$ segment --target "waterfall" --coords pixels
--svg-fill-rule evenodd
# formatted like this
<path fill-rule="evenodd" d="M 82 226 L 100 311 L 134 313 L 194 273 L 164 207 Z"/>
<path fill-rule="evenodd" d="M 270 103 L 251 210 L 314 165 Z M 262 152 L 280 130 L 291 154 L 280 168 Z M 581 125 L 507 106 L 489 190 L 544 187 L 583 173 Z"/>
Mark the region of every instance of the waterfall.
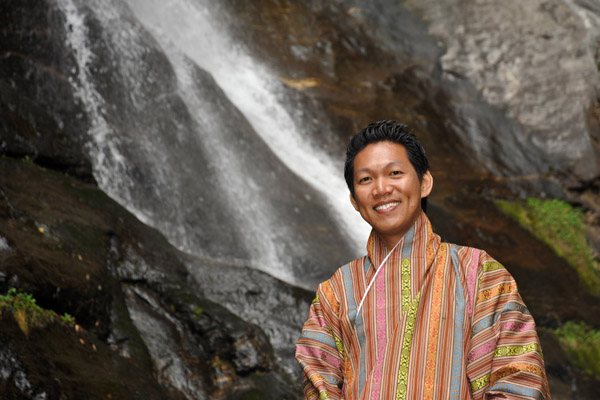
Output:
<path fill-rule="evenodd" d="M 273 72 L 245 52 L 243 48 L 230 40 L 225 29 L 216 25 L 225 17 L 215 18 L 219 8 L 207 1 L 193 1 L 125 0 L 139 19 L 160 43 L 164 49 L 177 49 L 211 74 L 229 98 L 244 115 L 258 134 L 283 163 L 299 176 L 325 194 L 332 210 L 343 223 L 346 230 L 356 246 L 362 248 L 369 230 L 348 201 L 348 190 L 341 174 L 341 161 L 336 163 L 324 152 L 312 145 L 309 134 L 293 123 L 285 104 L 280 104 L 278 93 L 283 86 Z M 171 55 L 170 59 L 177 65 L 176 57 Z"/>
<path fill-rule="evenodd" d="M 283 85 L 274 74 L 229 39 L 225 29 L 215 26 L 220 19 L 215 16 L 218 11 L 207 2 L 193 1 L 126 0 L 138 18 L 159 41 L 164 49 L 175 49 L 182 52 L 202 68 L 210 73 L 229 98 L 244 115 L 255 130 L 280 160 L 299 176 L 326 194 L 334 212 L 338 213 L 352 239 L 362 238 L 366 233 L 358 215 L 348 202 L 347 188 L 341 174 L 340 163 L 336 163 L 324 152 L 310 144 L 310 135 L 294 124 L 285 105 L 280 103 L 278 93 Z M 175 57 L 169 56 L 174 65 L 180 64 Z M 357 241 L 357 246 L 363 246 L 362 241 Z"/>
<path fill-rule="evenodd" d="M 95 56 L 91 50 L 88 41 L 88 30 L 85 24 L 84 15 L 80 13 L 75 3 L 71 0 L 58 0 L 58 5 L 65 16 L 65 23 L 70 33 L 67 37 L 68 45 L 73 49 L 78 68 L 68 79 L 74 89 L 75 96 L 84 106 L 90 121 L 90 129 L 89 136 L 92 140 L 86 145 L 91 156 L 94 173 L 100 187 L 114 198 L 126 203 L 132 203 L 127 201 L 131 196 L 126 191 L 126 185 L 118 185 L 123 182 L 118 179 L 110 179 L 116 176 L 128 176 L 125 172 L 127 163 L 120 151 L 118 139 L 112 135 L 113 133 L 105 117 L 106 107 L 103 97 L 96 89 L 89 72 L 88 67 Z M 150 222 L 141 211 L 129 208 L 144 222 Z"/>
<path fill-rule="evenodd" d="M 225 30 L 215 25 L 218 11 L 199 1 L 168 2 L 127 0 L 127 6 L 117 0 L 103 0 L 91 7 L 76 0 L 58 0 L 68 27 L 68 44 L 73 50 L 78 67 L 70 79 L 90 121 L 88 147 L 95 177 L 100 187 L 146 223 L 158 229 L 177 247 L 184 252 L 237 265 L 256 268 L 290 283 L 312 289 L 342 263 L 361 253 L 369 229 L 350 205 L 343 177 L 341 160 L 334 160 L 311 142 L 311 132 L 304 132 L 292 118 L 289 105 L 281 100 L 282 85 L 275 74 L 229 39 Z M 101 32 L 99 43 L 89 39 L 96 31 Z"/>

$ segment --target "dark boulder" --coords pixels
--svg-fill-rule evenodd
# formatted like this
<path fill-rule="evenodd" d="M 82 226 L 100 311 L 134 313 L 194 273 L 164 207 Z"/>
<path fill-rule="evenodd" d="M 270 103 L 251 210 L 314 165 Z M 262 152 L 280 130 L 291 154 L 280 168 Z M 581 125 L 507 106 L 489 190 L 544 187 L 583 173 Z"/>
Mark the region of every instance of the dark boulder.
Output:
<path fill-rule="evenodd" d="M 40 307 L 75 316 L 77 329 L 57 323 L 31 329 L 26 337 L 8 311 L 3 312 L 0 386 L 2 398 L 32 399 L 45 393 L 53 398 L 105 398 L 109 394 L 134 398 L 225 398 L 251 391 L 269 391 L 276 398 L 293 398 L 298 389 L 288 383 L 273 391 L 269 386 L 273 383 L 291 378 L 274 362 L 273 351 L 269 340 L 262 329 L 241 319 L 222 306 L 208 299 L 190 277 L 179 253 L 155 230 L 146 226 L 91 184 L 40 167 L 31 162 L 3 157 L 0 161 L 0 237 L 3 245 L 0 251 L 0 293 L 14 287 L 32 294 Z"/>

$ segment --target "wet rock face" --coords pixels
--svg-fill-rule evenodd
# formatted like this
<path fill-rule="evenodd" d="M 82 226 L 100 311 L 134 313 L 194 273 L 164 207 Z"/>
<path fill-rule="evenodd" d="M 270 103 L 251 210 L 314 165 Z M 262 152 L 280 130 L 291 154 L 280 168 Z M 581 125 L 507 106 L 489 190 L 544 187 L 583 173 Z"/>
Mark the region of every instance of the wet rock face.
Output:
<path fill-rule="evenodd" d="M 302 381 L 301 372 L 294 357 L 295 345 L 300 333 L 300 329 L 305 322 L 310 304 L 314 297 L 314 292 L 292 287 L 263 273 L 247 268 L 242 269 L 217 263 L 208 263 L 204 260 L 193 257 L 186 257 L 185 262 L 205 296 L 220 304 L 236 315 L 242 316 L 244 320 L 260 326 L 268 336 L 270 343 L 274 350 L 275 362 L 295 378 L 297 383 Z M 225 291 L 221 288 L 222 282 L 228 282 L 229 289 Z"/>
<path fill-rule="evenodd" d="M 263 393 L 274 382 L 281 382 L 281 388 L 271 392 L 278 398 L 293 398 L 298 388 L 285 381 L 290 376 L 274 363 L 272 345 L 262 329 L 241 319 L 223 307 L 207 299 L 197 285 L 192 282 L 179 255 L 158 232 L 144 225 L 93 186 L 55 172 L 43 170 L 31 162 L 0 157 L 0 234 L 2 245 L 0 252 L 0 292 L 4 293 L 12 286 L 33 294 L 40 306 L 73 315 L 81 329 L 55 323 L 39 328 L 32 327 L 26 336 L 10 313 L 5 310 L 0 331 L 0 396 L 4 398 L 27 399 L 41 398 L 44 393 L 51 398 L 104 398 L 108 395 L 139 399 L 154 398 L 168 399 L 224 398 L 249 392 Z"/>
<path fill-rule="evenodd" d="M 177 396 L 169 396 L 156 382 L 148 372 L 147 366 L 139 364 L 136 359 L 126 358 L 120 356 L 105 345 L 95 335 L 83 330 L 76 331 L 72 326 L 53 323 L 43 328 L 31 329 L 27 336 L 21 331 L 12 315 L 4 314 L 1 319 L 2 327 L 0 334 L 0 393 L 4 399 L 63 399 L 72 398 L 101 399 L 114 398 L 153 399 L 178 398 Z"/>
<path fill-rule="evenodd" d="M 64 45 L 66 34 L 61 28 L 64 24 L 64 15 L 48 1 L 9 1 L 0 4 L 3 28 L 0 34 L 0 47 L 3 51 L 0 73 L 0 128 L 2 132 L 0 139 L 0 152 L 20 156 L 29 156 L 41 164 L 66 171 L 87 180 L 93 180 L 91 166 L 84 152 L 84 133 L 88 127 L 87 117 L 80 102 L 75 96 L 69 77 L 77 68 L 71 53 Z"/>

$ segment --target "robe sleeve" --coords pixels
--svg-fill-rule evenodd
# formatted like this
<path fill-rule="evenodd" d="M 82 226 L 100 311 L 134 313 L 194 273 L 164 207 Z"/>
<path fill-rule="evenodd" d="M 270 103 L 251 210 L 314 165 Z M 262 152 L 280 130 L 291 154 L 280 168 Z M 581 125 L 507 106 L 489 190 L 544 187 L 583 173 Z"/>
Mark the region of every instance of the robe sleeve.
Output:
<path fill-rule="evenodd" d="M 518 291 L 516 283 L 508 271 L 499 263 L 484 253 L 481 255 L 474 292 L 474 305 L 471 329 L 471 338 L 468 350 L 467 373 L 474 399 L 550 399 L 550 395 L 541 348 L 534 320 L 524 303 Z"/>
<path fill-rule="evenodd" d="M 301 336 L 297 343 L 295 356 L 304 371 L 304 399 L 342 399 L 341 389 L 343 382 L 342 362 L 343 358 L 341 342 L 334 332 L 338 332 L 339 321 L 338 317 L 339 309 L 339 303 L 334 296 L 328 281 L 319 285 L 316 296 L 310 307 L 308 318 L 303 327 Z"/>

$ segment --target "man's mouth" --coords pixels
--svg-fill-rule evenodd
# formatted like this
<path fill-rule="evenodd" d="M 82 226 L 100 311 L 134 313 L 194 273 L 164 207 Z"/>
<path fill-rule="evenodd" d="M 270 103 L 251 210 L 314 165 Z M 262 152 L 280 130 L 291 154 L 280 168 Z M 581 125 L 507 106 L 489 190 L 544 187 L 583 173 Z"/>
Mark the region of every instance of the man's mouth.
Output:
<path fill-rule="evenodd" d="M 388 209 L 396 206 L 400 204 L 400 202 L 391 202 L 387 203 L 374 207 L 374 210 L 379 211 L 384 211 Z"/>

